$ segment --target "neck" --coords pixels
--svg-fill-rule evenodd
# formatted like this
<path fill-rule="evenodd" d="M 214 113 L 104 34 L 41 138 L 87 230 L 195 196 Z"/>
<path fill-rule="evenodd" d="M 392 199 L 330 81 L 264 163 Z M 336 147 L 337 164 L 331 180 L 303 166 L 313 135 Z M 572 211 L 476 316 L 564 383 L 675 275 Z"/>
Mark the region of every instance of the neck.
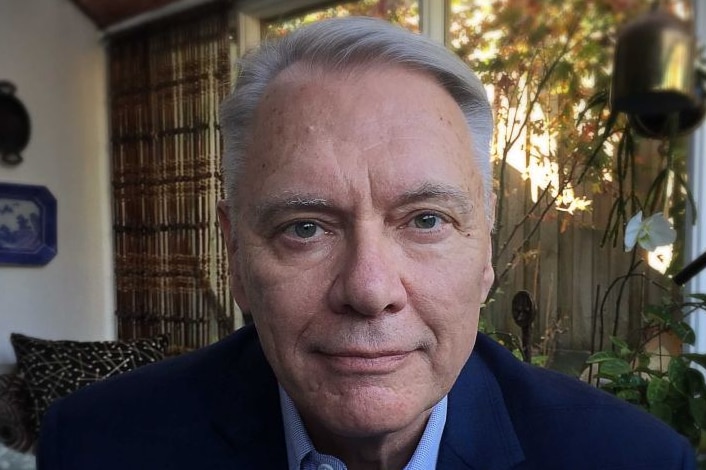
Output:
<path fill-rule="evenodd" d="M 424 432 L 431 410 L 428 410 L 416 420 L 402 430 L 394 431 L 371 436 L 353 437 L 339 435 L 329 429 L 305 421 L 306 428 L 315 447 L 319 452 L 337 457 L 344 462 L 348 470 L 402 470 L 412 457 Z"/>

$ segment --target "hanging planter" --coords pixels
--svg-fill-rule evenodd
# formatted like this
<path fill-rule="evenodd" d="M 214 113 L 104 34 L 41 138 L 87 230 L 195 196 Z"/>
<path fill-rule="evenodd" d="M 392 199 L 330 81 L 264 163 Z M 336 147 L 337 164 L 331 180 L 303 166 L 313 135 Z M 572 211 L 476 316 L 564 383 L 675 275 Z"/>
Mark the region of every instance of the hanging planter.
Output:
<path fill-rule="evenodd" d="M 16 165 L 22 162 L 23 159 L 21 153 L 28 144 L 30 136 L 30 120 L 26 109 L 22 103 L 15 95 L 16 88 L 12 83 L 5 81 L 0 81 L 0 158 L 3 163 L 10 165 Z"/>
<path fill-rule="evenodd" d="M 644 137 L 659 139 L 688 134 L 702 122 L 706 109 L 701 81 L 696 69 L 696 39 L 690 23 L 658 8 L 654 8 L 625 26 L 619 33 L 616 46 L 611 94 L 611 106 L 613 111 L 626 113 L 634 131 Z"/>

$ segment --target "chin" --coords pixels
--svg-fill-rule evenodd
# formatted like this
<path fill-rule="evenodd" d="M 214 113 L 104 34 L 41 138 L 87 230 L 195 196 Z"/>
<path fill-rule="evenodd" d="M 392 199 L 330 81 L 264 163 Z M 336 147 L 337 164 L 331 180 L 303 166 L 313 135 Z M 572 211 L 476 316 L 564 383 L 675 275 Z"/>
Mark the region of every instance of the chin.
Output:
<path fill-rule="evenodd" d="M 392 433 L 415 426 L 419 423 L 423 426 L 431 409 L 443 395 L 425 400 L 420 399 L 419 394 L 412 391 L 395 391 L 374 387 L 350 388 L 345 394 L 333 396 L 326 400 L 314 404 L 315 408 L 314 413 L 318 422 L 329 423 L 330 430 L 336 434 L 353 438 L 362 438 L 378 436 Z"/>

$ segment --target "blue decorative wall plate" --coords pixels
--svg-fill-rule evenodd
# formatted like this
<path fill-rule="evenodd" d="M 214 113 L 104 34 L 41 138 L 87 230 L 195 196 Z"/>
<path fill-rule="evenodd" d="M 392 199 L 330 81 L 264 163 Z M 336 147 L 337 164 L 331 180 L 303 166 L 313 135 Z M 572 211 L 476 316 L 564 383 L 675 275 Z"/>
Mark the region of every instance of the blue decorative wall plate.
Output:
<path fill-rule="evenodd" d="M 0 264 L 31 265 L 44 265 L 53 259 L 57 252 L 57 201 L 46 187 L 31 185 L 0 183 Z"/>

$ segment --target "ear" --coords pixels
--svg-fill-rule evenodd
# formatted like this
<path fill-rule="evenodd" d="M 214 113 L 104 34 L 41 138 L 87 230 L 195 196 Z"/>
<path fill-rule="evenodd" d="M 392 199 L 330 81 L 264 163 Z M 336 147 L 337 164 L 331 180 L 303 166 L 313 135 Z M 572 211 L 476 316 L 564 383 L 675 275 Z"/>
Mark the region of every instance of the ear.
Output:
<path fill-rule="evenodd" d="M 496 195 L 492 192 L 490 196 L 488 211 L 489 209 L 488 226 L 488 253 L 486 262 L 483 269 L 482 284 L 482 299 L 485 301 L 491 287 L 492 287 L 495 277 L 492 261 L 492 233 L 494 225 L 495 217 L 494 218 L 495 213 Z"/>
<path fill-rule="evenodd" d="M 229 266 L 231 294 L 240 309 L 245 312 L 249 311 L 250 307 L 245 292 L 240 271 L 242 267 L 239 262 L 238 243 L 237 237 L 234 232 L 231 221 L 231 212 L 227 200 L 220 200 L 217 205 L 217 214 L 222 235 L 226 246 L 227 256 Z"/>
<path fill-rule="evenodd" d="M 487 261 L 483 269 L 482 280 L 482 292 L 481 299 L 485 301 L 492 286 L 495 278 L 494 269 L 492 263 L 492 249 L 493 248 L 489 247 Z"/>
<path fill-rule="evenodd" d="M 497 197 L 495 193 L 491 192 L 489 196 L 488 207 L 487 209 L 489 213 L 488 216 L 488 229 L 491 234 L 494 228 L 495 218 L 495 214 Z"/>

